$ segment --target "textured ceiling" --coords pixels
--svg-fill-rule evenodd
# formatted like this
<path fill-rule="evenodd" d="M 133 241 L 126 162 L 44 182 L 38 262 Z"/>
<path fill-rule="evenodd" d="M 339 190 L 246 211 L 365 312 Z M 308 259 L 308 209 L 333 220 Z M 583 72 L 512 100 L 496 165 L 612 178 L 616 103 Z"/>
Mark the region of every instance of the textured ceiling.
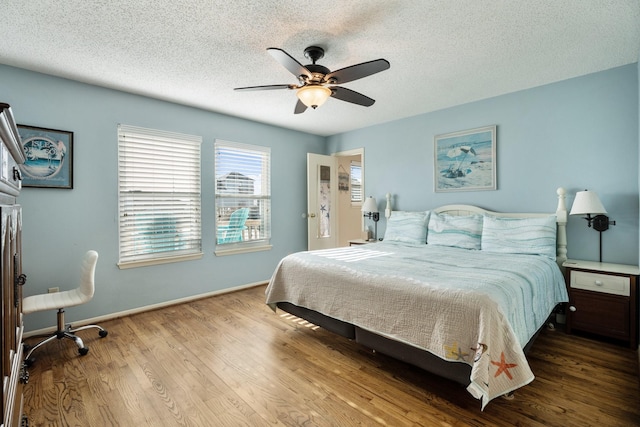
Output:
<path fill-rule="evenodd" d="M 330 135 L 636 62 L 640 51 L 640 0 L 484 0 L 325 0 L 319 3 L 299 0 L 183 0 L 2 0 L 0 18 L 0 63 L 139 94 L 320 135 Z M 295 92 L 287 90 L 252 92 L 234 92 L 233 87 L 296 83 L 296 79 L 266 52 L 266 47 L 281 47 L 303 64 L 308 63 L 302 52 L 309 44 L 324 47 L 326 56 L 318 62 L 332 70 L 379 58 L 388 59 L 391 69 L 344 85 L 377 100 L 372 107 L 363 107 L 331 99 L 323 106 L 294 116 Z"/>

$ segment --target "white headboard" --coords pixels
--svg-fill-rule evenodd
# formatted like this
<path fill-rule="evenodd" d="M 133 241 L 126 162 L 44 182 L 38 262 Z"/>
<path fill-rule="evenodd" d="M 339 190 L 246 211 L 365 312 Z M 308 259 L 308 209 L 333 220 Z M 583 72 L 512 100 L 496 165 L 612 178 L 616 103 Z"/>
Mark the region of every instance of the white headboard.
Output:
<path fill-rule="evenodd" d="M 556 261 L 562 267 L 562 263 L 567 260 L 567 248 L 566 227 L 568 214 L 565 202 L 566 191 L 563 187 L 557 188 L 557 209 L 555 213 L 556 217 L 557 227 L 556 246 L 557 244 Z M 487 214 L 505 217 L 521 218 L 534 217 L 545 217 L 553 213 L 507 213 L 490 211 L 476 206 L 468 205 L 446 205 L 431 210 L 440 213 L 446 213 L 452 215 Z"/>

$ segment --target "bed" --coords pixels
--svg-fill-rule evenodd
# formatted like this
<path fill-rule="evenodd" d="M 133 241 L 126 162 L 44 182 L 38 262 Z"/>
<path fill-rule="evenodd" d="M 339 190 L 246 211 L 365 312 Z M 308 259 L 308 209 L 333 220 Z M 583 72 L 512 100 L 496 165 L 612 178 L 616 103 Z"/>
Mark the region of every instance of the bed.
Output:
<path fill-rule="evenodd" d="M 384 241 L 375 244 L 295 253 L 281 259 L 266 289 L 266 302 L 273 310 L 280 309 L 378 351 L 465 385 L 470 394 L 481 401 L 482 410 L 495 397 L 508 394 L 532 381 L 534 376 L 526 360 L 526 353 L 558 304 L 568 301 L 566 288 L 560 266 L 566 258 L 566 228 L 567 214 L 564 189 L 559 188 L 556 213 L 499 213 L 468 205 L 450 205 L 423 212 L 393 211 L 388 218 Z"/>

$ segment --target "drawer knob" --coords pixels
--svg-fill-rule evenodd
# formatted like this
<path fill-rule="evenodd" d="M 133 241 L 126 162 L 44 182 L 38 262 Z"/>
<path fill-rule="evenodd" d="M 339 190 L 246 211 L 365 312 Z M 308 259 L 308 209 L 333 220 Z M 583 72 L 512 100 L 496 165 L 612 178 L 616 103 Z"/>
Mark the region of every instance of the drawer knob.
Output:
<path fill-rule="evenodd" d="M 603 282 L 599 280 L 595 280 L 594 283 L 597 286 L 603 286 L 604 283 Z"/>
<path fill-rule="evenodd" d="M 572 306 L 569 307 L 569 310 L 572 312 L 576 312 L 577 310 L 577 308 L 576 307 L 572 305 Z"/>

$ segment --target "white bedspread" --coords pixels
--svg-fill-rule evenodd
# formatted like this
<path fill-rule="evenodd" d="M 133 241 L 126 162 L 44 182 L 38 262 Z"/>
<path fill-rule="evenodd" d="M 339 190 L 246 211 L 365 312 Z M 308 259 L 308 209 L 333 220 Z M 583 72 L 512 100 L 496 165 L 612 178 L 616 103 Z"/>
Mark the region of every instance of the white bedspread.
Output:
<path fill-rule="evenodd" d="M 478 251 L 428 245 L 408 246 L 390 243 L 377 243 L 363 246 L 297 253 L 287 256 L 280 262 L 266 290 L 266 303 L 272 306 L 278 302 L 289 302 L 353 324 L 365 329 L 426 350 L 448 361 L 469 364 L 472 368 L 468 391 L 482 402 L 482 409 L 492 399 L 530 383 L 534 378 L 522 348 L 546 320 L 556 304 L 568 300 L 562 273 L 554 261 L 542 256 L 494 254 Z"/>

